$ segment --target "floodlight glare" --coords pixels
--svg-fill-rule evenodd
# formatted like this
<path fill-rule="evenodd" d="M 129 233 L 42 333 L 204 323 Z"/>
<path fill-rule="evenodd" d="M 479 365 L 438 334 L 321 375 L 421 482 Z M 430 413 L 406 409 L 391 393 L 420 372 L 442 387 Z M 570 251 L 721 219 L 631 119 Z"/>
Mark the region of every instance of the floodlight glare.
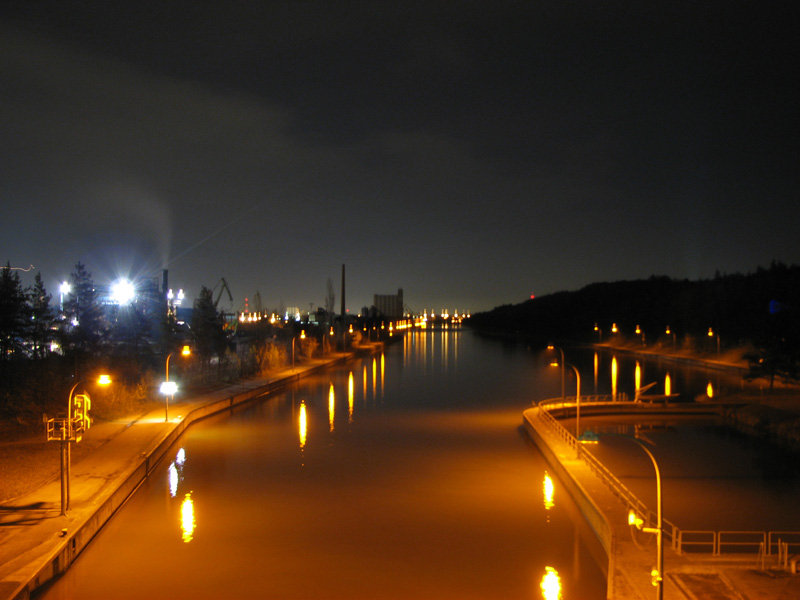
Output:
<path fill-rule="evenodd" d="M 115 303 L 122 305 L 126 305 L 130 303 L 135 296 L 135 289 L 132 283 L 126 280 L 118 280 L 112 287 L 112 297 Z"/>

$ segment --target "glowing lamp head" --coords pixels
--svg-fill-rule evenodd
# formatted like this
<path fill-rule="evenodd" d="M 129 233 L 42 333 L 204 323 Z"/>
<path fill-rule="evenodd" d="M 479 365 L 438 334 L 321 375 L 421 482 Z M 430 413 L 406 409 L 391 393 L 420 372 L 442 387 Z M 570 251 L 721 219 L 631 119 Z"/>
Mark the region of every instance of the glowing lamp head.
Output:
<path fill-rule="evenodd" d="M 628 523 L 630 526 L 634 526 L 640 529 L 643 524 L 643 520 L 631 509 L 628 514 Z"/>
<path fill-rule="evenodd" d="M 170 395 L 168 396 L 174 395 L 177 390 L 177 383 L 173 381 L 166 381 L 161 383 L 160 389 L 161 393 L 165 395 Z"/>
<path fill-rule="evenodd" d="M 105 374 L 103 374 L 99 376 L 97 383 L 100 385 L 109 385 L 112 381 L 109 375 Z"/>
<path fill-rule="evenodd" d="M 191 354 L 191 350 L 190 346 L 186 345 L 184 345 L 181 351 L 181 354 L 184 356 L 188 356 Z"/>

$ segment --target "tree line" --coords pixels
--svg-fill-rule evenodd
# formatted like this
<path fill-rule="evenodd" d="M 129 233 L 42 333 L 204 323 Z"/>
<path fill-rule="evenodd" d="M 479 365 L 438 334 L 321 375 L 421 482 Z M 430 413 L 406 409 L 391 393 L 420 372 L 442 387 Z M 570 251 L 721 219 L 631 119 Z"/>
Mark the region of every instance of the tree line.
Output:
<path fill-rule="evenodd" d="M 77 382 L 101 371 L 113 373 L 114 385 L 107 388 L 105 401 L 93 405 L 106 408 L 109 418 L 145 408 L 150 400 L 158 397 L 158 387 L 165 375 L 165 359 L 176 352 L 176 358 L 170 364 L 170 380 L 179 375 L 183 391 L 191 391 L 284 367 L 293 361 L 331 351 L 339 343 L 344 344 L 343 323 L 337 323 L 337 335 L 332 335 L 334 323 L 271 323 L 265 320 L 239 327 L 237 334 L 213 300 L 213 289 L 203 286 L 194 302 L 188 324 L 180 321 L 175 307 L 170 306 L 156 281 L 140 282 L 135 298 L 129 303 L 111 302 L 108 291 L 100 288 L 85 265 L 78 261 L 71 275 L 68 292 L 60 292 L 56 299 L 45 287 L 40 273 L 36 274 L 33 285 L 25 287 L 18 273 L 8 263 L 0 271 L 0 417 L 27 415 L 30 420 L 41 419 L 41 412 L 62 410 L 67 391 Z M 331 316 L 334 299 L 332 283 L 329 279 L 326 301 Z M 182 345 L 191 346 L 191 359 L 177 358 Z M 349 345 L 359 334 L 347 334 Z"/>
<path fill-rule="evenodd" d="M 28 413 L 32 415 L 51 409 L 62 409 L 65 391 L 77 382 L 101 370 L 114 372 L 114 385 L 110 387 L 111 403 L 120 411 L 135 409 L 146 402 L 162 377 L 165 357 L 183 344 L 191 344 L 194 359 L 190 367 L 174 364 L 170 369 L 181 370 L 197 385 L 207 384 L 213 376 L 225 376 L 225 360 L 219 360 L 220 368 L 212 371 L 210 367 L 213 358 L 225 356 L 227 348 L 222 318 L 211 297 L 211 290 L 204 287 L 196 303 L 190 326 L 181 325 L 156 286 L 139 290 L 140 294 L 129 305 L 110 302 L 107 294 L 103 294 L 85 265 L 78 261 L 71 275 L 69 291 L 60 293 L 56 301 L 44 285 L 41 274 L 36 274 L 32 285 L 24 287 L 18 272 L 7 263 L 0 271 L 0 415 Z"/>
<path fill-rule="evenodd" d="M 760 267 L 753 273 L 718 274 L 712 279 L 689 281 L 655 276 L 641 280 L 594 283 L 576 291 L 558 292 L 512 305 L 504 305 L 472 316 L 469 326 L 486 332 L 523 337 L 543 343 L 556 340 L 581 343 L 608 342 L 632 342 L 667 349 L 714 353 L 740 348 L 750 365 L 751 377 L 763 376 L 772 380 L 777 376 L 792 380 L 800 380 L 800 266 L 774 262 L 767 268 Z"/>

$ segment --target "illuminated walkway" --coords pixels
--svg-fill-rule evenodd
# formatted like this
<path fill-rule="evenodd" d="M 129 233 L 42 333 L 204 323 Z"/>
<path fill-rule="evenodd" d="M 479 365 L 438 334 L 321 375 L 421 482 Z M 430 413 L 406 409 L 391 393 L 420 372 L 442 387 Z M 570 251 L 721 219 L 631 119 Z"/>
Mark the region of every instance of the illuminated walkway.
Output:
<path fill-rule="evenodd" d="M 584 460 L 577 458 L 575 449 L 556 427 L 541 415 L 539 406 L 524 411 L 523 420 L 526 430 L 566 486 L 608 554 L 608 598 L 629 600 L 653 599 L 657 589 L 652 585 L 650 573 L 656 562 L 656 548 L 654 542 L 639 546 L 634 540 L 628 521 L 628 508 L 595 473 Z M 664 543 L 665 562 L 664 599 L 707 598 L 744 600 L 791 598 L 800 598 L 800 576 L 756 571 L 756 556 L 716 557 L 705 555 L 679 555 L 670 549 L 669 541 Z"/>
<path fill-rule="evenodd" d="M 96 534 L 146 478 L 164 454 L 190 424 L 207 416 L 253 400 L 320 370 L 353 358 L 354 353 L 339 354 L 323 361 L 316 360 L 265 378 L 250 379 L 211 393 L 177 402 L 171 409 L 170 416 L 175 415 L 169 422 L 164 422 L 164 408 L 160 405 L 150 413 L 134 420 L 103 424 L 88 430 L 86 437 L 93 436 L 102 449 L 71 465 L 71 507 L 66 516 L 60 516 L 61 490 L 59 478 L 31 493 L 6 503 L 0 509 L 0 600 L 25 600 L 35 590 L 65 571 Z M 374 344 L 374 349 L 382 348 L 382 344 Z"/>

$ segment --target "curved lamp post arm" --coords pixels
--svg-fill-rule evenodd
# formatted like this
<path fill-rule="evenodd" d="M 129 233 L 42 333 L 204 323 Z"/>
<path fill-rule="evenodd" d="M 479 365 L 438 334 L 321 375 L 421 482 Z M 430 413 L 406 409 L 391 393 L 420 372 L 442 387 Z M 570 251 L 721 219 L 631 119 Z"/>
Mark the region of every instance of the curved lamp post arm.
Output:
<path fill-rule="evenodd" d="M 580 391 L 581 383 L 579 371 L 576 366 L 570 363 L 564 363 L 572 368 L 575 374 L 576 378 L 576 441 L 580 436 Z"/>
<path fill-rule="evenodd" d="M 75 383 L 69 393 L 68 400 L 67 421 L 71 423 L 72 415 L 72 401 L 73 395 L 77 387 L 82 383 L 89 379 L 82 379 Z"/>
<path fill-rule="evenodd" d="M 644 532 L 655 533 L 657 537 L 657 573 L 653 573 L 653 583 L 657 588 L 657 600 L 663 600 L 663 587 L 664 567 L 663 544 L 662 499 L 661 478 L 659 466 L 653 454 L 642 441 L 636 438 L 628 436 L 621 436 L 629 439 L 635 442 L 646 452 L 652 463 L 655 469 L 657 493 L 657 525 L 655 528 L 647 527 L 641 527 L 637 522 L 636 526 Z"/>

